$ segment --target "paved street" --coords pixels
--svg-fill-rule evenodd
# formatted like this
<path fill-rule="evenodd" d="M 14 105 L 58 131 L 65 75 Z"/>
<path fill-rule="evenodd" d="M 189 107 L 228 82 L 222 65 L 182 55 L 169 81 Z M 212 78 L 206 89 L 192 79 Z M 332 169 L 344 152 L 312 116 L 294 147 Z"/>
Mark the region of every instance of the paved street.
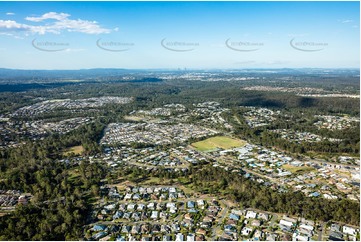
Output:
<path fill-rule="evenodd" d="M 221 225 L 221 224 L 228 212 L 229 208 L 227 204 L 223 201 L 220 201 L 221 205 L 223 208 L 221 212 L 218 216 L 217 223 L 215 227 L 213 227 L 212 236 L 211 240 L 216 241 L 218 234 L 219 236 L 222 230 Z"/>

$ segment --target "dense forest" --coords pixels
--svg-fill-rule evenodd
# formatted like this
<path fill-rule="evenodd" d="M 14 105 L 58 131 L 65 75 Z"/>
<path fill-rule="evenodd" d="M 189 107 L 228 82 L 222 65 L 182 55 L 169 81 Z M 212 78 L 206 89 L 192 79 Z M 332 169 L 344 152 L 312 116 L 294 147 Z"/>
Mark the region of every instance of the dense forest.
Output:
<path fill-rule="evenodd" d="M 18 205 L 15 212 L 0 218 L 0 240 L 76 240 L 80 238 L 82 233 L 81 226 L 85 223 L 90 205 L 91 197 L 98 195 L 98 188 L 100 181 L 106 174 L 104 167 L 97 163 L 91 163 L 81 162 L 79 166 L 80 179 L 74 179 L 71 166 L 65 163 L 52 161 L 56 158 L 61 158 L 61 150 L 74 145 L 82 144 L 88 154 L 99 152 L 100 148 L 97 141 L 104 127 L 101 123 L 93 123 L 60 138 L 56 134 L 40 142 L 30 142 L 22 147 L 1 152 L 0 165 L 0 190 L 7 189 L 17 189 L 33 194 L 31 205 Z"/>

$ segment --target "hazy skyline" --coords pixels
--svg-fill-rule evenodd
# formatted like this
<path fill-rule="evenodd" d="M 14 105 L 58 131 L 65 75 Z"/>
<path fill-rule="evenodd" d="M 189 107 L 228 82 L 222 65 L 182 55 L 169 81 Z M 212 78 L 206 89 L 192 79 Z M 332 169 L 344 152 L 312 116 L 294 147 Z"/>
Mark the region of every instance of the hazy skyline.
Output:
<path fill-rule="evenodd" d="M 232 69 L 243 68 L 302 68 L 306 67 L 317 68 L 358 68 L 360 48 L 359 29 L 359 2 L 45 2 L 0 2 L 0 68 L 41 69 L 123 68 L 145 69 L 150 68 L 228 68 Z"/>

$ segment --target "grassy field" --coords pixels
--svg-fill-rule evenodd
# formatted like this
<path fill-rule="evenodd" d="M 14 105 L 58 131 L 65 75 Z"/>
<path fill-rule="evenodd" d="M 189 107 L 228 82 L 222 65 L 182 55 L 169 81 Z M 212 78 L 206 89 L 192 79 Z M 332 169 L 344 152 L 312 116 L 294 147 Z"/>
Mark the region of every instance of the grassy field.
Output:
<path fill-rule="evenodd" d="M 241 140 L 232 138 L 225 136 L 218 136 L 210 138 L 209 138 L 205 140 L 193 143 L 192 146 L 196 148 L 199 151 L 209 151 L 213 150 L 217 148 L 228 149 L 236 147 L 240 147 L 245 145 L 246 141 Z"/>
<path fill-rule="evenodd" d="M 284 168 L 284 169 L 289 171 L 293 173 L 306 171 L 310 171 L 314 170 L 314 168 L 306 166 L 302 166 L 298 167 L 287 164 L 283 165 L 282 168 Z"/>
<path fill-rule="evenodd" d="M 84 150 L 83 146 L 79 145 L 81 146 L 74 146 L 67 149 L 63 152 L 63 155 L 68 155 L 72 153 L 74 153 L 76 155 L 82 154 L 82 153 Z"/>
<path fill-rule="evenodd" d="M 347 171 L 343 171 L 335 169 L 334 168 L 333 172 L 342 176 L 345 176 L 350 178 L 351 177 L 351 173 Z"/>
<path fill-rule="evenodd" d="M 124 116 L 125 121 L 126 120 L 135 121 L 141 121 L 145 118 L 137 116 L 132 116 L 126 115 L 128 116 Z"/>

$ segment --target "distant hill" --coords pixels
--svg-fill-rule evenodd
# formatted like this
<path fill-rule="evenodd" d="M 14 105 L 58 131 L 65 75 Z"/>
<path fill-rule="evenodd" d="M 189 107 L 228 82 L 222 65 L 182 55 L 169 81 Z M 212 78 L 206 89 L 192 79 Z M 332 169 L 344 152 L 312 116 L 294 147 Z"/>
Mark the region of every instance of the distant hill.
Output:
<path fill-rule="evenodd" d="M 96 76 L 103 75 L 116 75 L 134 72 L 134 70 L 118 69 L 111 68 L 107 69 L 98 68 L 96 69 L 91 69 L 69 70 L 30 70 L 16 69 L 12 69 L 0 68 L 0 79 L 6 78 L 23 77 L 50 77 L 55 78 L 53 77 L 64 78 L 69 77 L 73 78 L 78 77 Z"/>
<path fill-rule="evenodd" d="M 113 81 L 134 82 L 158 82 L 162 81 L 162 80 L 149 75 L 143 70 L 133 70 L 108 68 L 106 69 L 99 68 L 93 69 L 69 70 L 32 70 L 12 69 L 0 68 L 0 84 L 10 84 L 12 85 L 22 83 L 22 84 L 27 83 L 43 83 L 84 82 Z"/>
<path fill-rule="evenodd" d="M 347 76 L 351 76 L 355 77 L 360 75 L 360 69 L 336 69 L 314 68 L 289 68 L 267 69 L 262 68 L 244 69 L 211 69 L 203 70 L 191 69 L 187 70 L 179 69 L 133 69 L 111 68 L 102 68 L 71 70 L 34 70 L 12 69 L 0 68 L 0 84 L 38 83 L 45 84 L 43 83 L 86 82 L 120 81 L 127 82 L 157 82 L 162 81 L 162 77 L 167 78 L 170 74 L 174 77 L 184 75 L 196 75 L 201 74 L 202 76 L 211 74 L 224 75 L 222 74 L 241 76 L 279 76 L 277 77 L 292 75 L 296 75 L 321 76 L 325 78 L 330 77 Z"/>

